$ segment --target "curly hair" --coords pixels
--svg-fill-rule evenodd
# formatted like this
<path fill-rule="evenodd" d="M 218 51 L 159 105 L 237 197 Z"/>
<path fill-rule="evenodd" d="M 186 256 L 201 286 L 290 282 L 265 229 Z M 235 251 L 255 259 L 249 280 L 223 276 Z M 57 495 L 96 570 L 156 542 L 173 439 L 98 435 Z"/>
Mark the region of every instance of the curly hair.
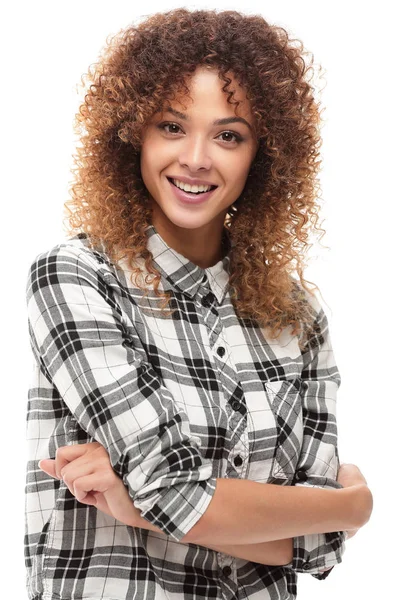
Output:
<path fill-rule="evenodd" d="M 314 73 L 312 64 L 308 65 L 302 41 L 290 39 L 284 28 L 271 25 L 259 15 L 247 15 L 231 10 L 222 11 L 177 9 L 155 14 L 121 31 L 109 39 L 99 58 L 83 77 L 91 83 L 73 123 L 81 142 L 73 157 L 75 178 L 70 188 L 72 199 L 64 204 L 69 213 L 69 233 L 86 232 L 92 247 L 103 246 L 113 263 L 126 256 L 132 275 L 138 275 L 139 287 L 147 291 L 147 285 L 152 285 L 156 295 L 164 298 L 162 308 L 169 307 L 170 295 L 159 290 L 160 277 L 147 246 L 147 228 L 151 223 L 151 210 L 140 170 L 140 150 L 144 126 L 154 114 L 179 93 L 189 93 L 187 82 L 198 66 L 216 67 L 229 103 L 239 105 L 233 99 L 234 91 L 229 88 L 232 75 L 246 91 L 256 123 L 259 146 L 242 193 L 229 210 L 223 227 L 231 241 L 229 278 L 232 302 L 239 318 L 256 320 L 275 340 L 285 326 L 291 326 L 293 335 L 309 331 L 315 318 L 306 299 L 306 293 L 311 293 L 303 274 L 310 230 L 326 232 L 318 226 L 319 150 L 321 144 L 319 103 L 314 99 L 311 78 Z M 300 282 L 291 274 L 297 272 Z"/>

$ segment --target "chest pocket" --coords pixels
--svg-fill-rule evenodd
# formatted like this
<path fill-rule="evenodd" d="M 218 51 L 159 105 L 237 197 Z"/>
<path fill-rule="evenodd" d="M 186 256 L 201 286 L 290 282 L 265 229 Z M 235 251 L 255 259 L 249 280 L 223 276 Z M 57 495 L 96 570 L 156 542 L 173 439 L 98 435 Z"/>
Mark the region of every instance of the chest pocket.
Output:
<path fill-rule="evenodd" d="M 298 462 L 303 440 L 303 426 L 302 401 L 300 393 L 301 383 L 300 379 L 293 379 L 295 380 L 271 381 L 265 383 L 266 393 L 275 419 L 277 430 L 277 439 L 272 466 L 269 478 L 267 483 L 277 483 L 283 485 L 290 483 L 293 479 Z"/>

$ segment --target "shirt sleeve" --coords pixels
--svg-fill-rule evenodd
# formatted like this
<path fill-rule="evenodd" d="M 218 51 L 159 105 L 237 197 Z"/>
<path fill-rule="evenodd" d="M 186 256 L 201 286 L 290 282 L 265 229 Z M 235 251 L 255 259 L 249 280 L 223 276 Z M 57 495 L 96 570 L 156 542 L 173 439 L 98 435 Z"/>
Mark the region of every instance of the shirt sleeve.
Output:
<path fill-rule="evenodd" d="M 302 448 L 293 484 L 299 486 L 342 488 L 341 484 L 336 481 L 339 465 L 337 439 L 336 406 L 337 392 L 342 380 L 335 361 L 331 343 L 327 317 L 316 297 L 312 296 L 309 300 L 315 314 L 314 331 L 302 352 L 303 363 L 301 389 L 304 431 Z M 335 565 L 340 563 L 345 549 L 345 532 L 335 532 L 294 537 L 294 543 L 292 567 L 297 572 L 308 573 L 318 579 L 326 578 Z"/>
<path fill-rule="evenodd" d="M 28 320 L 31 347 L 45 376 L 56 388 L 65 404 L 83 429 L 93 438 L 106 448 L 114 470 L 123 480 L 136 507 L 142 511 L 142 516 L 175 540 L 180 541 L 201 517 L 207 508 L 215 491 L 216 479 L 212 477 L 212 462 L 202 457 L 199 447 L 200 439 L 191 434 L 187 414 L 177 407 L 171 394 L 164 386 L 143 351 L 138 352 L 134 346 L 130 329 L 123 325 L 123 312 L 112 289 L 105 277 L 109 275 L 89 252 L 66 243 L 38 256 L 30 267 L 26 289 Z"/>

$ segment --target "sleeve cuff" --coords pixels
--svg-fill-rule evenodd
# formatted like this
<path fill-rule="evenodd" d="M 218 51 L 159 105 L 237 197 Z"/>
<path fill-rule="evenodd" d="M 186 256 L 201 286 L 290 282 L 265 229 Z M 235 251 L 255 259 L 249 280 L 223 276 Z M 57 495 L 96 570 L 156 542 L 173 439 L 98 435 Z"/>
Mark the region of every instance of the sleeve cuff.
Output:
<path fill-rule="evenodd" d="M 202 516 L 207 509 L 213 497 L 216 487 L 216 478 L 211 477 L 201 482 L 185 483 L 179 484 L 169 487 L 166 493 L 157 493 L 149 498 L 149 503 L 146 499 L 141 501 L 136 499 L 134 501 L 135 507 L 142 511 L 141 516 L 159 528 L 167 535 L 179 542 L 192 528 Z"/>
<path fill-rule="evenodd" d="M 318 534 L 294 537 L 294 543 L 292 567 L 294 571 L 301 573 L 308 573 L 315 576 L 318 579 L 324 579 L 329 575 L 333 567 L 342 562 L 342 558 L 345 548 L 345 532 L 332 532 L 334 533 Z"/>
<path fill-rule="evenodd" d="M 333 566 L 321 573 L 316 574 L 312 574 L 313 577 L 319 580 L 322 580 L 327 578 L 333 569 L 334 568 Z"/>

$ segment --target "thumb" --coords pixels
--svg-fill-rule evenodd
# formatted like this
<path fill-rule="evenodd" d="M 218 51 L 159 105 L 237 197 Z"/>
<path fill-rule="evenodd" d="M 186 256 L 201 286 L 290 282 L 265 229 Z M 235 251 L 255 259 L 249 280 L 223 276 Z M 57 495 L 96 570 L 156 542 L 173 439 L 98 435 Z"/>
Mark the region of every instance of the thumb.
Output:
<path fill-rule="evenodd" d="M 39 468 L 45 472 L 49 475 L 57 479 L 55 467 L 55 462 L 57 462 L 53 459 L 41 459 L 38 464 Z"/>

